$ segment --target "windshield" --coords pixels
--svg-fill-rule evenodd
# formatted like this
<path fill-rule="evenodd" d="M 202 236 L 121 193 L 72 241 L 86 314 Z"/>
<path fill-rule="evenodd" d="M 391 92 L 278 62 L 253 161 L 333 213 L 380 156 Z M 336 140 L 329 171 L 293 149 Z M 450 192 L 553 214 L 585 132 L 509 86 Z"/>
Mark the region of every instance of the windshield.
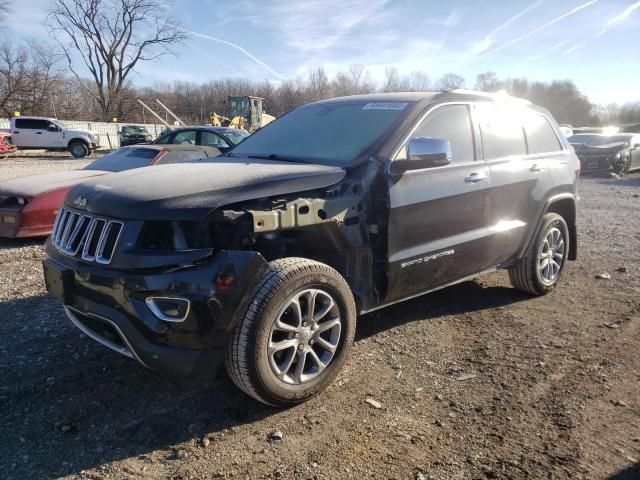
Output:
<path fill-rule="evenodd" d="M 226 138 L 228 140 L 234 145 L 236 145 L 249 136 L 249 134 L 240 130 L 236 130 L 238 131 L 227 131 L 221 132 L 222 136 Z"/>
<path fill-rule="evenodd" d="M 124 147 L 106 155 L 93 162 L 84 168 L 87 170 L 98 170 L 116 172 L 147 166 L 161 152 L 157 149 Z"/>
<path fill-rule="evenodd" d="M 591 146 L 597 146 L 609 144 L 614 143 L 624 142 L 629 143 L 631 137 L 623 136 L 609 136 L 599 135 L 593 134 L 595 135 L 576 135 L 569 137 L 568 141 L 573 144 L 585 144 Z"/>
<path fill-rule="evenodd" d="M 139 126 L 125 126 L 122 128 L 122 132 L 126 134 L 130 134 L 139 133 L 146 134 L 148 133 L 145 127 Z"/>
<path fill-rule="evenodd" d="M 353 161 L 401 119 L 408 110 L 410 102 L 361 102 L 317 104 L 301 107 L 276 120 L 247 138 L 232 150 L 232 155 L 247 155 L 265 157 L 271 155 L 330 165 L 346 165 Z"/>

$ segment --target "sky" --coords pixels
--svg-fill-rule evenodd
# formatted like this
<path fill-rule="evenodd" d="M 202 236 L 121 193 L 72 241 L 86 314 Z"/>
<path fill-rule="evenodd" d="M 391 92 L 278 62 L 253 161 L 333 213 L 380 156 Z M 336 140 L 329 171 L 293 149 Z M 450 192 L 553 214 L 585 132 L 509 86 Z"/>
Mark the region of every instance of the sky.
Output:
<path fill-rule="evenodd" d="M 133 79 L 138 86 L 177 80 L 201 82 L 219 78 L 236 77 L 277 82 L 290 78 L 305 77 L 320 65 L 330 76 L 352 64 L 363 64 L 375 79 L 382 81 L 386 66 L 395 66 L 402 75 L 418 70 L 435 79 L 450 71 L 465 77 L 468 87 L 473 87 L 477 74 L 493 70 L 499 78 L 527 77 L 535 80 L 570 79 L 595 103 L 640 101 L 640 0 L 449 0 L 174 0 L 170 12 L 190 35 L 186 43 L 177 49 L 175 56 L 164 56 L 154 62 L 138 65 Z M 44 23 L 49 0 L 14 0 L 10 31 L 23 38 L 44 38 L 48 36 Z"/>

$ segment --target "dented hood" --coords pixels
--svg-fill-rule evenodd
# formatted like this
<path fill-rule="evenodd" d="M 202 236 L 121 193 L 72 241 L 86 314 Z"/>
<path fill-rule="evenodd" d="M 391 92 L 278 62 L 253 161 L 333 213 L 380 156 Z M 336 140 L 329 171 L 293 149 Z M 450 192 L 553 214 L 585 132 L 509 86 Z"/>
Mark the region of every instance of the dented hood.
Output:
<path fill-rule="evenodd" d="M 338 182 L 344 177 L 345 171 L 338 167 L 265 160 L 246 160 L 238 158 L 225 158 L 224 161 L 174 164 L 148 167 L 116 173 L 82 183 L 71 190 L 66 199 L 66 204 L 73 208 L 83 204 L 83 209 L 91 213 L 120 219 L 145 220 L 199 220 L 218 207 L 244 201 L 326 187 Z"/>

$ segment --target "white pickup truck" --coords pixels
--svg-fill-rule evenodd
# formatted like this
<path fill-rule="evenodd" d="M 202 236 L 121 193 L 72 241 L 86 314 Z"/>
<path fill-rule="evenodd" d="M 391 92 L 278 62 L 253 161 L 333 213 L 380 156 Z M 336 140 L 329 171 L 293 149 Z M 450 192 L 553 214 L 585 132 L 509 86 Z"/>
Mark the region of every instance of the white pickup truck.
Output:
<path fill-rule="evenodd" d="M 20 149 L 35 149 L 68 150 L 74 157 L 79 158 L 85 157 L 100 146 L 100 139 L 98 135 L 87 130 L 70 130 L 59 120 L 41 117 L 11 117 L 10 131 L 13 144 Z"/>

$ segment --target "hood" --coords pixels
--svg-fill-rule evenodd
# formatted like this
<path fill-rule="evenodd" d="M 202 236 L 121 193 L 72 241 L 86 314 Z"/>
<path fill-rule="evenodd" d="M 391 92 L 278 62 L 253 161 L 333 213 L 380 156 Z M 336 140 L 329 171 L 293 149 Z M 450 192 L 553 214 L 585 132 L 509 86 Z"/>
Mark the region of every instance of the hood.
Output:
<path fill-rule="evenodd" d="M 597 146 L 592 146 L 585 144 L 573 144 L 575 152 L 586 152 L 595 154 L 602 153 L 602 154 L 615 153 L 628 147 L 628 144 L 625 142 L 616 142 Z"/>
<path fill-rule="evenodd" d="M 263 160 L 246 160 L 235 158 L 226 158 L 222 161 L 206 163 L 188 163 L 161 165 L 136 169 L 117 173 L 81 184 L 72 189 L 67 196 L 66 203 L 71 207 L 79 197 L 86 201 L 84 209 L 92 213 L 120 219 L 155 220 L 199 220 L 218 207 L 242 201 L 298 192 L 330 186 L 341 180 L 346 173 L 342 168 L 326 166 Z"/>
<path fill-rule="evenodd" d="M 65 134 L 70 135 L 74 134 L 87 136 L 91 135 L 98 136 L 99 134 L 95 132 L 89 130 L 79 129 L 65 129 Z"/>
<path fill-rule="evenodd" d="M 33 197 L 47 192 L 70 187 L 88 178 L 107 174 L 112 172 L 97 170 L 80 170 L 58 172 L 17 178 L 0 182 L 0 196 L 14 196 Z"/>

